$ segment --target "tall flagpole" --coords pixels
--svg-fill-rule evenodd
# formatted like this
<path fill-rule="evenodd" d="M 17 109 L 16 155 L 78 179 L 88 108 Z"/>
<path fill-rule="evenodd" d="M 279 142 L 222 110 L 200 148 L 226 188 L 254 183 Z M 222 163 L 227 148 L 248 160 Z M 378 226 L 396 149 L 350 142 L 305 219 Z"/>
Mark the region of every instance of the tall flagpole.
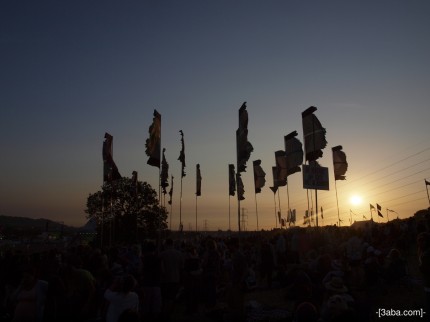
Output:
<path fill-rule="evenodd" d="M 430 207 L 430 198 L 428 189 L 427 185 L 428 187 L 429 183 L 426 179 L 425 182 L 426 188 L 429 204 L 429 209 Z"/>
<path fill-rule="evenodd" d="M 228 198 L 229 202 L 229 229 L 231 232 L 231 208 L 230 210 L 231 206 L 231 200 L 230 193 Z"/>
<path fill-rule="evenodd" d="M 274 192 L 274 197 L 275 213 L 275 227 L 277 227 L 277 219 L 278 221 L 277 212 L 276 200 L 275 196 L 276 192 Z"/>
<path fill-rule="evenodd" d="M 181 217 L 182 211 L 181 212 L 182 206 L 182 186 L 183 188 L 182 182 L 182 178 L 183 178 L 181 174 L 180 192 L 180 217 L 179 230 L 181 230 L 182 221 Z"/>
<path fill-rule="evenodd" d="M 335 179 L 335 184 L 336 200 L 337 205 L 338 219 L 338 225 L 340 228 L 340 215 L 339 210 L 338 197 L 337 188 L 336 181 Z"/>
<path fill-rule="evenodd" d="M 279 209 L 279 213 L 281 216 L 280 216 L 282 220 L 282 217 L 281 207 L 280 196 L 280 190 L 278 187 L 278 199 Z M 278 222 L 279 220 L 279 215 L 278 217 Z"/>
<path fill-rule="evenodd" d="M 257 200 L 257 193 L 255 193 L 255 199 L 256 213 L 257 227 L 257 231 L 259 231 L 259 226 L 258 215 Z"/>

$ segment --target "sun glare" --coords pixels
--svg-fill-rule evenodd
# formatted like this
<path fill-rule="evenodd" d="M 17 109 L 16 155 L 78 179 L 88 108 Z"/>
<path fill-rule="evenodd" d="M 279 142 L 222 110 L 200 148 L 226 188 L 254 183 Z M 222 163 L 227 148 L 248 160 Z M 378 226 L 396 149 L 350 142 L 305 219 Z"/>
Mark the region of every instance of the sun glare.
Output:
<path fill-rule="evenodd" d="M 362 198 L 361 197 L 357 195 L 353 195 L 352 197 L 351 195 L 350 201 L 352 205 L 357 206 L 361 204 L 362 200 Z"/>

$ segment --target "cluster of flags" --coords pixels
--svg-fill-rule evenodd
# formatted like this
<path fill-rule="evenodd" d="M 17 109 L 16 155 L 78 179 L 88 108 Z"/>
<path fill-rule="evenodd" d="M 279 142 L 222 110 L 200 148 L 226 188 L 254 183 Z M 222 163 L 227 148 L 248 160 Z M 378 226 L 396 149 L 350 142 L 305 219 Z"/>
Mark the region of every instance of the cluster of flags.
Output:
<path fill-rule="evenodd" d="M 301 167 L 304 160 L 314 167 L 320 167 L 317 160 L 323 156 L 323 149 L 327 146 L 326 131 L 314 113 L 318 109 L 312 105 L 302 113 L 302 117 L 304 148 L 298 137 L 297 131 L 293 131 L 284 137 L 284 150 L 275 151 L 275 164 L 272 168 L 273 184 L 270 188 L 275 195 L 279 188 L 288 185 L 288 176 L 302 171 Z M 237 193 L 238 201 L 245 200 L 245 190 L 242 180 L 241 173 L 246 171 L 246 165 L 254 148 L 248 140 L 248 112 L 246 108 L 246 101 L 239 107 L 239 123 L 236 132 L 236 148 L 237 152 L 236 169 L 234 164 L 228 164 L 229 196 L 233 196 Z M 147 164 L 160 169 L 160 186 L 164 195 L 167 194 L 167 187 L 170 187 L 168 204 L 172 205 L 173 185 L 174 178 L 172 174 L 169 182 L 169 165 L 165 157 L 166 148 L 161 149 L 161 114 L 154 110 L 152 123 L 149 128 L 149 136 L 145 143 L 146 153 L 148 157 Z M 119 171 L 113 159 L 113 150 L 112 146 L 113 136 L 105 132 L 103 146 L 103 182 L 108 183 L 121 178 Z M 348 169 L 348 164 L 342 145 L 332 147 L 333 167 L 335 181 L 340 180 L 346 180 L 346 173 Z M 261 192 L 266 182 L 266 174 L 261 165 L 261 160 L 253 160 L 254 189 L 256 195 Z M 181 149 L 178 159 L 181 163 L 181 179 L 186 176 L 185 169 L 185 153 L 184 132 L 180 130 Z M 287 218 L 281 218 L 281 211 L 277 213 L 280 226 L 296 222 L 296 210 L 288 207 Z M 201 175 L 200 164 L 196 164 L 196 196 L 201 196 Z M 381 206 L 376 202 L 376 207 L 370 204 L 370 212 L 375 211 L 379 217 L 384 217 L 381 211 Z M 305 224 L 312 222 L 312 210 L 307 210 L 304 219 Z M 132 177 L 133 187 L 137 187 L 137 172 L 133 171 Z M 430 181 L 424 180 L 426 187 L 430 185 Z M 387 214 L 395 211 L 387 208 Z M 323 210 L 321 206 L 321 218 L 323 218 Z M 339 217 L 339 225 L 341 221 Z"/>
<path fill-rule="evenodd" d="M 378 216 L 383 218 L 384 217 L 381 212 L 382 208 L 377 202 L 376 205 L 376 210 L 375 208 L 371 203 L 370 206 L 370 211 L 372 215 L 372 211 L 377 211 Z"/>

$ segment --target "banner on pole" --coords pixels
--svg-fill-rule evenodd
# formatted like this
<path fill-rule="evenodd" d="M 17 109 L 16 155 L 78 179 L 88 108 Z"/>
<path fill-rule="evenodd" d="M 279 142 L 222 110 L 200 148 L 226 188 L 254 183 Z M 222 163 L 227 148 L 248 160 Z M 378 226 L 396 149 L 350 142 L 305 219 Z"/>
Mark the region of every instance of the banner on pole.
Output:
<path fill-rule="evenodd" d="M 310 165 L 302 165 L 303 171 L 303 188 L 306 189 L 329 190 L 329 181 L 328 168 L 319 166 L 317 167 Z"/>

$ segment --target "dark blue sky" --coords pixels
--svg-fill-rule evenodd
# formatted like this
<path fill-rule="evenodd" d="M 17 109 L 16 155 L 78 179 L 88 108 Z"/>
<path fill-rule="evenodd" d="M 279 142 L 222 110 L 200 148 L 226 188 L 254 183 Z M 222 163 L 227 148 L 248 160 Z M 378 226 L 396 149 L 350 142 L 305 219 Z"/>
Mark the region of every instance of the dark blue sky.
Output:
<path fill-rule="evenodd" d="M 267 174 L 267 183 L 261 194 L 257 195 L 260 226 L 273 227 L 273 194 L 268 188 L 272 181 L 271 168 L 274 164 L 274 151 L 283 148 L 283 136 L 297 129 L 302 138 L 301 112 L 313 104 L 319 108 L 316 114 L 327 131 L 328 146 L 320 163 L 331 168 L 331 146 L 342 144 L 350 165 L 346 182 L 337 182 L 342 216 L 348 219 L 351 193 L 363 196 L 363 204 L 354 213 L 368 214 L 368 203 L 379 203 L 389 208 L 396 208 L 403 218 L 428 205 L 423 179 L 430 178 L 429 162 L 430 76 L 430 3 L 426 1 L 247 1 L 1 1 L 0 6 L 0 107 L 0 145 L 2 149 L 0 191 L 0 214 L 49 218 L 76 225 L 83 223 L 86 197 L 102 185 L 102 163 L 101 148 L 105 131 L 114 136 L 114 158 L 123 176 L 130 176 L 133 170 L 156 187 L 157 169 L 146 165 L 145 144 L 154 107 L 162 114 L 162 143 L 173 175 L 179 179 L 180 128 L 185 132 L 187 175 L 184 179 L 183 211 L 186 229 L 195 216 L 195 164 L 200 163 L 203 178 L 202 195 L 198 200 L 199 215 L 213 229 L 226 228 L 228 215 L 227 165 L 235 162 L 235 134 L 238 124 L 238 110 L 244 100 L 248 102 L 249 122 L 249 139 L 254 148 L 244 179 L 246 200 L 242 204 L 249 215 L 249 229 L 255 229 L 255 205 L 251 160 L 260 159 Z M 307 209 L 306 190 L 302 189 L 301 174 L 290 177 L 290 205 L 301 214 Z M 330 192 L 321 192 L 321 205 L 325 207 L 326 223 L 334 223 L 337 214 L 333 180 Z M 179 212 L 179 181 L 175 184 L 173 224 Z M 282 209 L 286 210 L 286 188 L 281 188 Z M 236 199 L 231 199 L 234 212 Z"/>

